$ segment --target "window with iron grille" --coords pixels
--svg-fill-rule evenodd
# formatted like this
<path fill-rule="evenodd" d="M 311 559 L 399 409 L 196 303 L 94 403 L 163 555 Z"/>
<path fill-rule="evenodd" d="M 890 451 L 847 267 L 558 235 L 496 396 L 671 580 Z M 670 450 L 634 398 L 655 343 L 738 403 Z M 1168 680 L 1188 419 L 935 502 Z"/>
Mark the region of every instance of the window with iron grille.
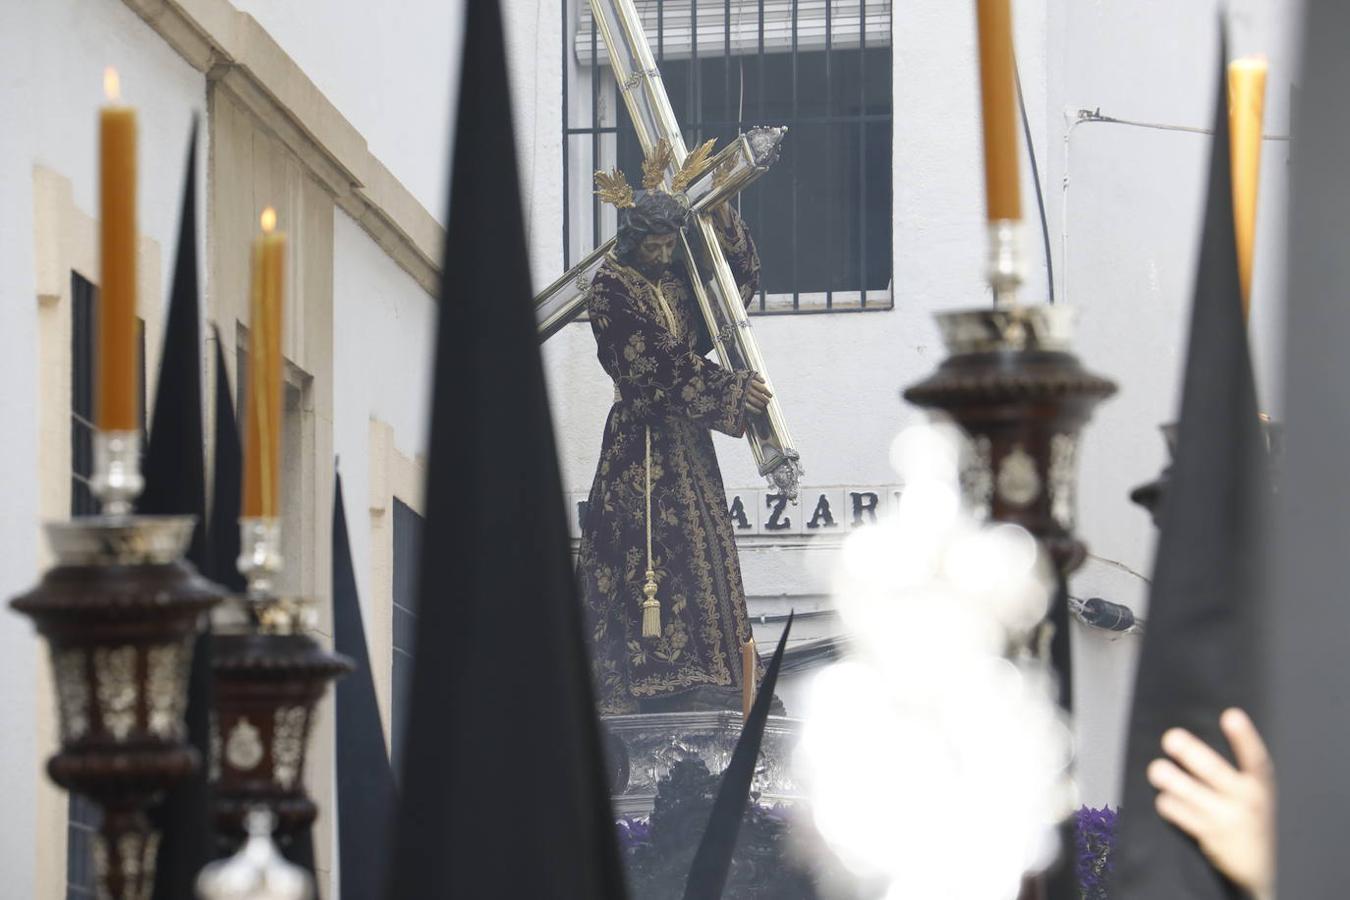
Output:
<path fill-rule="evenodd" d="M 97 302 L 97 287 L 77 273 L 71 273 L 72 318 L 71 343 L 71 498 L 70 513 L 73 518 L 98 513 L 98 503 L 92 491 L 94 414 L 94 343 Z M 67 900 L 81 900 L 96 896 L 95 872 L 92 859 L 92 844 L 101 820 L 99 808 L 82 795 L 70 793 L 68 806 Z M 139 323 L 140 356 L 140 396 L 145 398 L 144 324 Z M 144 402 L 141 406 L 141 431 L 145 430 Z"/>
<path fill-rule="evenodd" d="M 687 146 L 716 137 L 719 147 L 754 125 L 787 125 L 789 129 L 778 165 L 737 200 L 753 232 L 763 263 L 761 294 L 751 305 L 751 313 L 853 311 L 892 307 L 892 76 L 890 0 L 634 0 Z M 615 211 L 601 205 L 592 194 L 591 173 L 617 165 L 635 182 L 640 176 L 641 151 L 613 79 L 602 37 L 593 23 L 587 0 L 564 0 L 563 76 L 564 255 L 569 266 L 614 234 Z"/>
<path fill-rule="evenodd" d="M 409 707 L 417 617 L 415 592 L 419 563 L 422 526 L 425 519 L 395 497 L 393 504 L 393 570 L 392 574 L 393 632 L 391 716 L 392 756 L 396 769 L 402 760 L 402 745 Z"/>

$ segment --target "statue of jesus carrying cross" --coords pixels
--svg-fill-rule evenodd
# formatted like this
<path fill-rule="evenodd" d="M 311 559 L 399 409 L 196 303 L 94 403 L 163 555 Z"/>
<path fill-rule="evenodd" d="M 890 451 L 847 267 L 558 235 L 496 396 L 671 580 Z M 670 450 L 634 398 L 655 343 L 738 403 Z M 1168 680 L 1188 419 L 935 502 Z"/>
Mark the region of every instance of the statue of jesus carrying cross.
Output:
<path fill-rule="evenodd" d="M 710 431 L 747 436 L 760 471 L 780 492 L 795 497 L 801 467 L 746 317 L 745 305 L 758 291 L 759 259 L 747 228 L 727 200 L 773 165 L 785 129 L 754 128 L 713 157 L 711 140 L 688 153 L 631 0 L 591 0 L 591 6 L 645 157 L 642 190 L 635 192 L 618 171 L 596 173 L 599 197 L 619 209 L 618 235 L 535 299 L 544 339 L 584 307 L 589 315 L 600 362 L 615 383 L 615 395 L 587 508 L 578 571 L 593 627 L 594 663 L 602 714 L 741 707 L 746 679 L 757 680 L 757 663 L 744 663 L 742 648 L 752 639 L 735 540 Z"/>

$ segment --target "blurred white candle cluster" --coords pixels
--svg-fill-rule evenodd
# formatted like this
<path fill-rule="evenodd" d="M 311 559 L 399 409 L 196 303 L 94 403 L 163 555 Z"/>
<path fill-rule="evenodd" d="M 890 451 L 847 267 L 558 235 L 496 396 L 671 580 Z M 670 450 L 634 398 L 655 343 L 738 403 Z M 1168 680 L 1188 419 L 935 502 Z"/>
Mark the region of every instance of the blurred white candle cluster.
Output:
<path fill-rule="evenodd" d="M 851 647 L 846 658 L 823 671 L 807 689 L 804 729 L 795 762 L 818 833 L 843 866 L 867 882 L 887 884 L 887 898 L 998 900 L 1016 898 L 1023 874 L 1045 868 L 1057 853 L 1056 825 L 1073 807 L 1071 734 L 1056 703 L 1054 676 L 1027 652 L 1051 600 L 1051 572 L 1033 537 L 1017 526 L 978 524 L 962 506 L 959 485 L 961 438 L 953 427 L 924 425 L 906 430 L 896 440 L 891 455 L 905 487 L 897 513 L 875 526 L 854 532 L 846 543 L 833 590 Z"/>

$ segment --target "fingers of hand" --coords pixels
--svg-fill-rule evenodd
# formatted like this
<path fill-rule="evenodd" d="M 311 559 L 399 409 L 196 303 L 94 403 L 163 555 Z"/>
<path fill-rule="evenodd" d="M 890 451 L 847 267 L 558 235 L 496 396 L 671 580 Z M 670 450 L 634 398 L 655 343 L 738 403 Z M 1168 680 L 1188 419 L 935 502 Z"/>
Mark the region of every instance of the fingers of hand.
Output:
<path fill-rule="evenodd" d="M 1160 791 L 1159 798 L 1170 797 L 1170 805 L 1180 804 L 1198 813 L 1212 813 L 1217 805 L 1218 799 L 1213 790 L 1193 777 L 1171 761 L 1166 759 L 1156 759 L 1148 766 L 1147 776 L 1151 784 Z"/>
<path fill-rule="evenodd" d="M 1213 789 L 1225 792 L 1231 791 L 1239 777 L 1237 770 L 1221 755 L 1188 731 L 1173 727 L 1162 736 L 1162 749 L 1194 777 Z"/>
<path fill-rule="evenodd" d="M 1162 818 L 1197 839 L 1208 830 L 1208 820 L 1200 811 L 1180 799 L 1175 795 L 1163 792 L 1155 798 L 1155 809 Z"/>
<path fill-rule="evenodd" d="M 1233 708 L 1224 711 L 1219 722 L 1232 747 L 1240 769 L 1245 773 L 1266 781 L 1273 780 L 1273 769 L 1269 751 L 1251 719 L 1243 710 Z"/>
<path fill-rule="evenodd" d="M 772 397 L 772 392 L 768 390 L 767 385 L 760 376 L 756 374 L 747 387 L 745 401 L 748 406 L 758 412 L 762 412 L 766 410 Z"/>

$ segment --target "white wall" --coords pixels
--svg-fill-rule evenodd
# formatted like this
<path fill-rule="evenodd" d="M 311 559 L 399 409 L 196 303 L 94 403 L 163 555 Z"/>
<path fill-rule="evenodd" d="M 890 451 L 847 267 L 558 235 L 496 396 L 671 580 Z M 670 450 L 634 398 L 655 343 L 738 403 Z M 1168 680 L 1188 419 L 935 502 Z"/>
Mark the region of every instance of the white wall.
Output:
<path fill-rule="evenodd" d="M 140 221 L 142 233 L 161 244 L 162 284 L 168 284 L 176 244 L 179 201 L 190 115 L 204 106 L 204 80 L 122 3 L 52 0 L 38 4 L 0 3 L 0 232 L 0 403 L 5 438 L 0 443 L 0 505 L 0 545 L 6 549 L 0 575 L 0 597 L 8 598 L 35 583 L 39 551 L 37 461 L 38 444 L 37 339 L 33 223 L 33 169 L 37 164 L 54 170 L 72 180 L 74 203 L 84 212 L 97 218 L 96 126 L 105 65 L 119 68 L 125 100 L 140 109 Z M 0 734 L 0 792 L 9 810 L 35 810 L 41 764 L 35 732 L 38 705 L 53 702 L 35 691 L 36 672 L 46 661 L 29 622 L 6 610 L 0 613 L 0 707 L 9 725 Z M 32 815 L 0 816 L 0 868 L 6 873 L 4 894 L 16 897 L 38 896 L 37 856 L 50 837 L 35 833 Z M 152 347 L 154 366 L 160 348 Z"/>
<path fill-rule="evenodd" d="M 396 448 L 410 459 L 425 452 L 428 428 L 430 371 L 436 311 L 434 301 L 378 247 L 355 221 L 338 209 L 334 218 L 334 446 L 343 479 L 347 519 L 364 621 L 371 622 L 377 614 L 375 603 L 388 603 L 388 597 L 376 597 L 371 585 L 370 512 L 370 420 L 374 418 L 392 427 Z"/>
<path fill-rule="evenodd" d="M 444 221 L 447 190 L 446 153 L 459 72 L 458 50 L 462 40 L 463 0 L 390 0 L 376 5 L 358 0 L 231 0 L 237 8 L 254 16 L 356 129 L 365 136 L 369 148 L 433 215 Z"/>
<path fill-rule="evenodd" d="M 1094 556 L 1070 587 L 1077 597 L 1102 596 L 1147 613 L 1147 585 L 1156 534 L 1146 514 L 1126 501 L 1128 490 L 1157 476 L 1166 459 L 1158 424 L 1175 420 L 1211 139 L 1208 135 L 1132 125 L 1072 123 L 1079 108 L 1151 125 L 1210 129 L 1217 87 L 1218 3 L 1113 0 L 1092 4 L 1054 4 L 1047 35 L 1050 48 L 1048 197 L 1060 297 L 1081 309 L 1078 349 L 1087 364 L 1121 384 L 1118 396 L 1102 406 L 1086 433 L 1080 477 L 1080 528 Z M 1076 634 L 1078 725 L 1084 800 L 1097 805 L 1116 799 L 1137 640 L 1079 628 Z M 1261 397 L 1272 404 L 1277 396 L 1276 328 L 1281 309 L 1287 144 L 1268 140 L 1264 148 L 1252 321 L 1254 354 Z M 1231 55 L 1262 52 L 1270 58 L 1266 134 L 1287 134 L 1294 17 L 1291 4 L 1262 0 L 1231 1 Z"/>

